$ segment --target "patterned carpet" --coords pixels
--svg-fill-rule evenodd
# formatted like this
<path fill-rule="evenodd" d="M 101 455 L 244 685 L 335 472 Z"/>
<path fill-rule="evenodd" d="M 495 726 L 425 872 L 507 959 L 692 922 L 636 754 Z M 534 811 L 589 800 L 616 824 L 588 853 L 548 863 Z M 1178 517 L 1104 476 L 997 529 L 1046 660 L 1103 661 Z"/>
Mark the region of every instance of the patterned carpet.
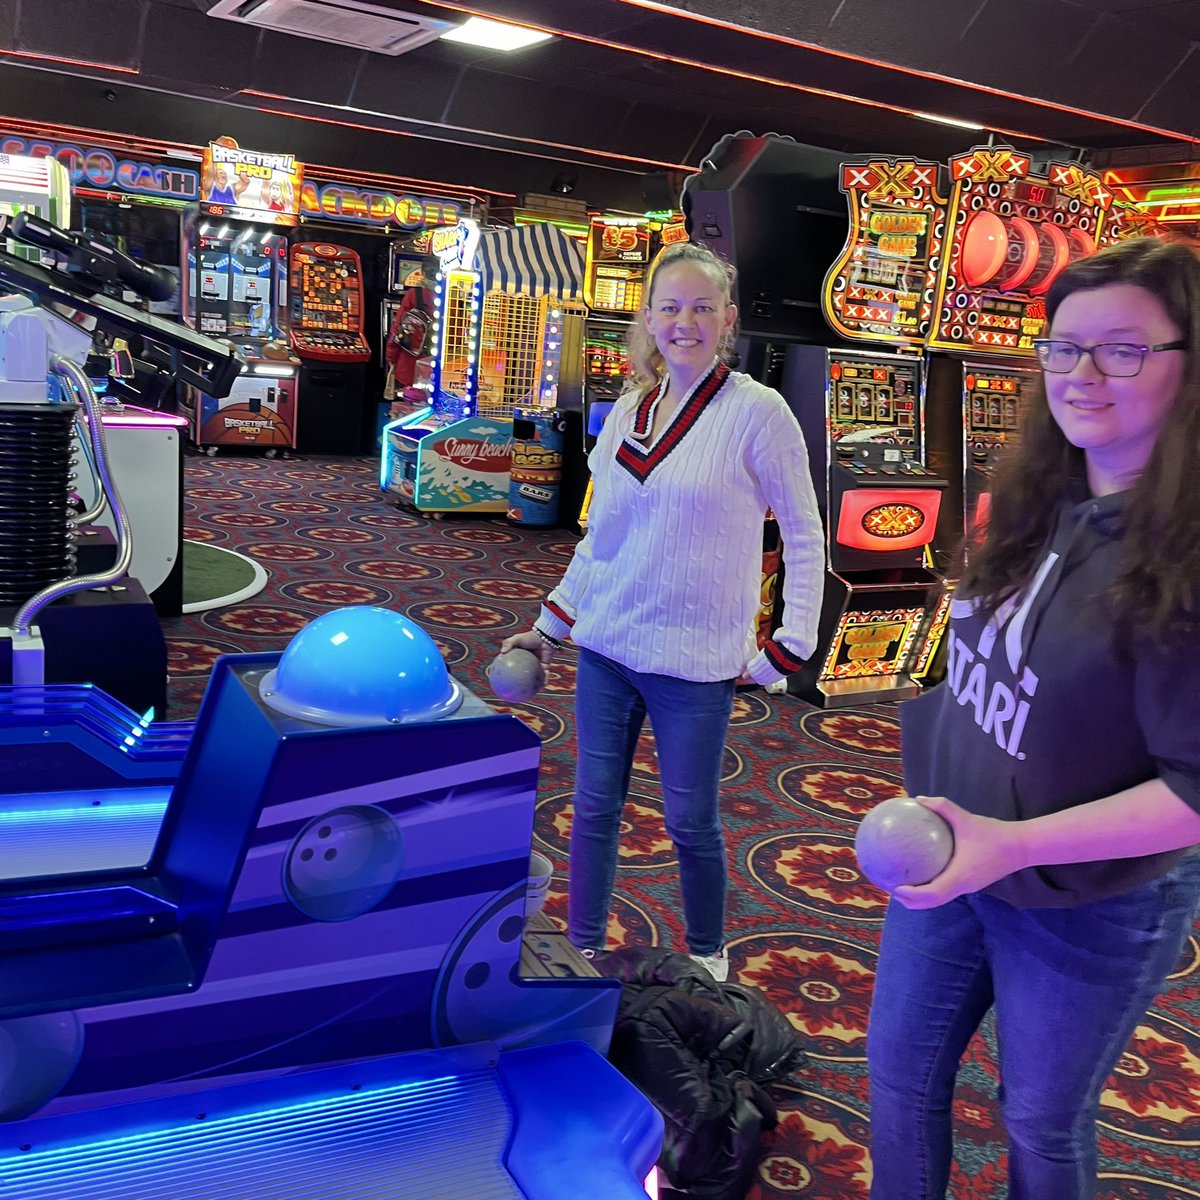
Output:
<path fill-rule="evenodd" d="M 741 981 L 762 987 L 808 1039 L 810 1066 L 776 1093 L 782 1118 L 760 1166 L 752 1200 L 853 1200 L 867 1195 L 870 1175 L 864 1042 L 884 897 L 860 879 L 851 847 L 856 823 L 875 801 L 900 791 L 897 720 L 888 707 L 825 713 L 792 699 L 753 691 L 739 694 L 725 757 L 723 798 L 732 874 L 728 935 L 733 965 Z M 221 653 L 280 649 L 309 619 L 334 606 L 375 603 L 405 612 L 433 634 L 457 678 L 484 696 L 483 671 L 503 636 L 529 625 L 542 595 L 563 570 L 576 540 L 566 532 L 519 530 L 496 518 L 433 519 L 392 507 L 378 492 L 375 464 L 364 459 L 317 458 L 282 460 L 232 456 L 186 460 L 185 536 L 249 554 L 272 573 L 265 591 L 239 606 L 168 621 L 171 719 L 193 716 L 213 660 Z M 1194 933 L 1164 995 L 1142 1023 L 1105 1092 L 1101 1130 L 1101 1200 L 1180 1200 L 1200 1197 L 1200 943 Z M 652 739 L 646 735 L 639 747 L 623 842 L 611 942 L 683 946 L 675 866 L 662 826 Z M 573 760 L 573 655 L 564 654 L 535 703 L 508 707 L 537 730 L 545 742 L 535 839 L 559 867 L 546 911 L 562 923 Z M 997 1075 L 988 1035 L 972 1042 L 955 1103 L 957 1147 L 951 1194 L 958 1200 L 992 1200 L 1005 1195 L 1003 1133 L 995 1105 Z"/>

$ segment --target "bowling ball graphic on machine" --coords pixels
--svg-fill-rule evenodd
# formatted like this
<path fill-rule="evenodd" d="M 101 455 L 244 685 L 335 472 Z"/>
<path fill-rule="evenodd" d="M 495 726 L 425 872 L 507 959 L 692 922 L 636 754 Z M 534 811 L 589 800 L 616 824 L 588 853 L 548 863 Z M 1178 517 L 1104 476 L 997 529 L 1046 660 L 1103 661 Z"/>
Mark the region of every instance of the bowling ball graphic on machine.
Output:
<path fill-rule="evenodd" d="M 951 860 L 954 850 L 953 834 L 948 822 L 910 797 L 896 797 L 881 802 L 862 819 L 856 836 L 855 849 L 862 872 L 872 883 L 890 893 L 901 885 L 921 885 L 929 882 L 942 872 Z"/>

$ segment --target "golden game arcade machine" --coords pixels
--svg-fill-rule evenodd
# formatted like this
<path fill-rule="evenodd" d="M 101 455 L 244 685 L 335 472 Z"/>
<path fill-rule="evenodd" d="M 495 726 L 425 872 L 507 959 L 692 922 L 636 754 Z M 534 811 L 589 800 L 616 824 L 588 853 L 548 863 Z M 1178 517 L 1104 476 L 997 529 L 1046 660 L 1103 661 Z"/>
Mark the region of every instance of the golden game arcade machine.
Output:
<path fill-rule="evenodd" d="M 849 205 L 849 229 L 843 248 L 827 272 L 821 291 L 823 313 L 830 328 L 847 342 L 871 343 L 858 349 L 790 345 L 785 354 L 781 389 L 799 418 L 808 448 L 811 471 L 825 530 L 828 559 L 816 653 L 804 669 L 789 679 L 788 690 L 826 707 L 908 698 L 921 690 L 913 669 L 921 659 L 940 578 L 931 568 L 931 554 L 947 481 L 930 467 L 926 440 L 925 381 L 921 352 L 929 302 L 926 279 L 940 249 L 940 201 L 937 195 L 938 164 L 913 160 L 874 160 L 841 164 L 839 182 Z"/>

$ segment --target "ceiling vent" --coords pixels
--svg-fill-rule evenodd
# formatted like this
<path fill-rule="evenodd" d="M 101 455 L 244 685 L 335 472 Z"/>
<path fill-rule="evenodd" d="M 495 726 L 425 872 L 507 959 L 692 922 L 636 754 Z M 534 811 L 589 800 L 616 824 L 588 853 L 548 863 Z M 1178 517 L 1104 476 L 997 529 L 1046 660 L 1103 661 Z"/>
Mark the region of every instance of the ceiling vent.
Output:
<path fill-rule="evenodd" d="M 278 32 L 395 56 L 437 39 L 454 25 L 449 23 L 354 0 L 217 0 L 208 15 Z"/>

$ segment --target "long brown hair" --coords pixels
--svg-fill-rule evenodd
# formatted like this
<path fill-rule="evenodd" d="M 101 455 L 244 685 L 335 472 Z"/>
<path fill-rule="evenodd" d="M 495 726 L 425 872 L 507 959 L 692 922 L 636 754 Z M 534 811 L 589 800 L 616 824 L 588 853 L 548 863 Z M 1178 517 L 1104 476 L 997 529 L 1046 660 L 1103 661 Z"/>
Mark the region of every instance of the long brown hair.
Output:
<path fill-rule="evenodd" d="M 1184 245 L 1143 237 L 1118 244 L 1066 268 L 1047 293 L 1047 329 L 1064 299 L 1076 291 L 1126 283 L 1140 287 L 1156 297 L 1188 343 L 1186 373 L 1142 474 L 1131 490 L 1120 568 L 1107 596 L 1118 631 L 1163 641 L 1195 631 L 1200 624 L 1200 346 L 1200 258 Z M 1076 479 L 1085 477 L 1084 453 L 1067 442 L 1050 413 L 1043 382 L 1039 383 L 1022 423 L 1019 451 L 996 473 L 986 531 L 981 542 L 972 545 L 958 589 L 960 595 L 977 598 L 987 611 L 1030 583 L 1060 503 Z"/>
<path fill-rule="evenodd" d="M 693 263 L 706 273 L 719 289 L 726 303 L 731 303 L 736 279 L 735 268 L 706 247 L 697 243 L 679 242 L 664 248 L 654 259 L 649 269 L 643 292 L 643 306 L 650 307 L 658 273 L 662 270 L 681 263 Z M 627 335 L 627 348 L 630 366 L 629 378 L 631 389 L 646 390 L 655 385 L 667 373 L 662 355 L 638 314 Z M 732 349 L 734 331 L 730 330 L 722 340 L 718 353 L 723 357 Z"/>

